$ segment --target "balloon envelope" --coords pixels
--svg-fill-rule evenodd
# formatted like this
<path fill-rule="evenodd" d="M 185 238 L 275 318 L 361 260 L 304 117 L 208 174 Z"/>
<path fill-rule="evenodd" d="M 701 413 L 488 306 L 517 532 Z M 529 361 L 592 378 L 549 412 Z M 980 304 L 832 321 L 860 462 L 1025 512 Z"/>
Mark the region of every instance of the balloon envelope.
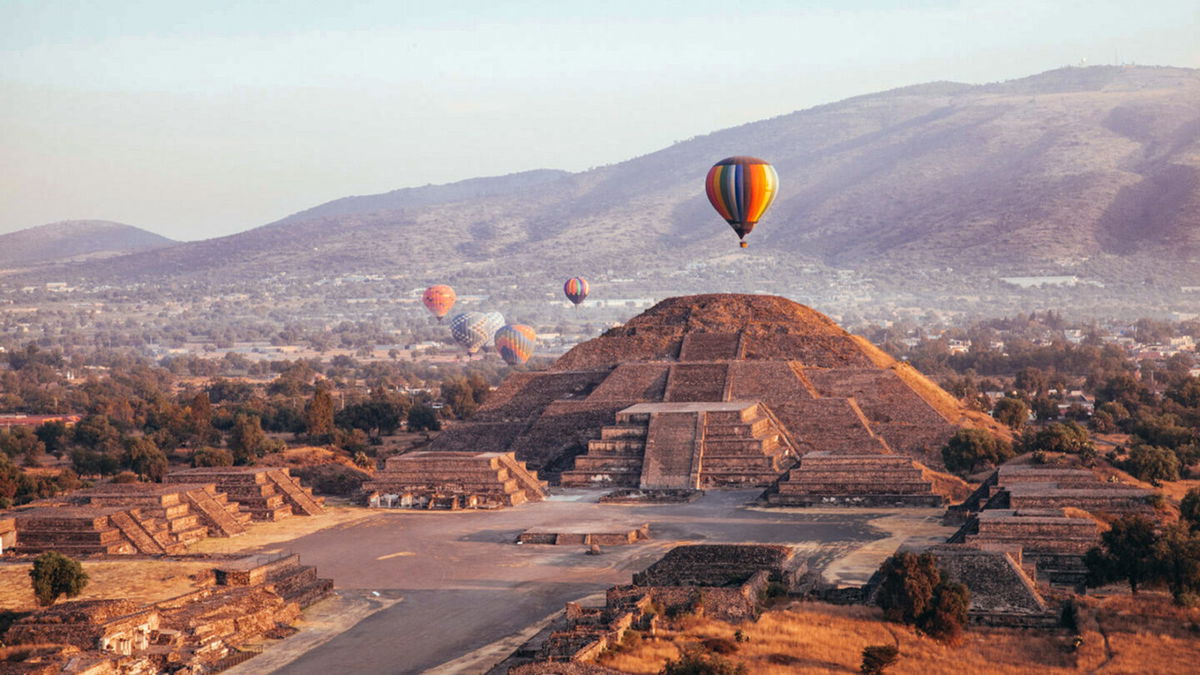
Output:
<path fill-rule="evenodd" d="M 721 160 L 709 170 L 706 180 L 706 192 L 712 206 L 729 224 L 742 240 L 751 231 L 773 201 L 778 191 L 778 176 L 773 167 L 763 160 L 751 157 L 737 156 Z"/>
<path fill-rule="evenodd" d="M 485 329 L 487 333 L 487 341 L 490 342 L 494 339 L 496 332 L 506 324 L 506 320 L 502 314 L 498 312 L 488 312 L 484 314 L 485 322 Z"/>
<path fill-rule="evenodd" d="M 581 277 L 576 277 L 567 280 L 564 285 L 564 293 L 569 300 L 576 305 L 581 304 L 586 298 L 589 292 L 589 283 Z"/>
<path fill-rule="evenodd" d="M 424 291 L 422 301 L 426 308 L 435 316 L 440 320 L 450 311 L 456 301 L 456 293 L 451 287 L 444 285 L 435 285 L 428 288 Z"/>
<path fill-rule="evenodd" d="M 536 333 L 530 326 L 516 324 L 504 326 L 496 332 L 494 340 L 496 350 L 508 365 L 518 365 L 523 364 L 529 359 L 533 352 L 536 344 Z"/>
<path fill-rule="evenodd" d="M 492 332 L 488 331 L 488 320 L 485 314 L 478 312 L 467 312 L 454 315 L 450 321 L 450 328 L 453 339 L 467 350 L 468 354 L 473 354 L 491 339 Z"/>

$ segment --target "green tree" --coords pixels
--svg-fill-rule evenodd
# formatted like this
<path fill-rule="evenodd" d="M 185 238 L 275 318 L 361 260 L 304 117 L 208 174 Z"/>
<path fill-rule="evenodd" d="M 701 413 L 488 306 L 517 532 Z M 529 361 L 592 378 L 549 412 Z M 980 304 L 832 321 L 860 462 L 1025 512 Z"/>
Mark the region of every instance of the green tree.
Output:
<path fill-rule="evenodd" d="M 960 429 L 948 440 L 942 451 L 943 460 L 948 470 L 958 473 L 972 473 L 982 464 L 997 465 L 1013 457 L 1011 444 L 983 429 Z"/>
<path fill-rule="evenodd" d="M 235 462 L 239 464 L 252 464 L 256 458 L 266 455 L 269 445 L 268 439 L 261 425 L 260 418 L 254 415 L 238 414 L 235 419 L 234 425 L 228 438 L 228 445 Z"/>
<path fill-rule="evenodd" d="M 881 580 L 876 601 L 884 611 L 884 617 L 889 620 L 915 625 L 937 639 L 947 642 L 956 641 L 965 627 L 970 599 L 969 591 L 963 584 L 949 581 L 937 565 L 936 557 L 930 553 L 914 554 L 907 551 L 893 555 L 884 562 L 880 569 Z"/>
<path fill-rule="evenodd" d="M 944 579 L 935 589 L 930 609 L 919 624 L 922 629 L 936 639 L 950 643 L 957 642 L 967 622 L 970 603 L 970 593 L 966 586 L 960 583 L 952 582 Z"/>
<path fill-rule="evenodd" d="M 69 436 L 69 430 L 63 422 L 55 421 L 40 424 L 35 430 L 36 436 L 41 440 L 45 447 L 46 452 L 59 456 L 63 451 Z"/>
<path fill-rule="evenodd" d="M 305 430 L 310 440 L 315 443 L 329 443 L 334 431 L 334 405 L 332 396 L 327 386 L 319 385 L 304 410 Z"/>
<path fill-rule="evenodd" d="M 1023 400 L 1009 397 L 1002 397 L 993 408 L 993 417 L 1016 431 L 1020 430 L 1028 420 L 1029 407 Z"/>
<path fill-rule="evenodd" d="M 1192 531 L 1186 524 L 1181 522 L 1166 528 L 1154 543 L 1154 555 L 1159 574 L 1165 580 L 1176 604 L 1190 604 L 1195 601 L 1197 592 L 1200 591 L 1200 532 Z"/>
<path fill-rule="evenodd" d="M 1181 521 L 1185 523 L 1194 531 L 1200 531 L 1200 487 L 1190 488 L 1181 501 L 1180 506 Z"/>
<path fill-rule="evenodd" d="M 744 665 L 733 663 L 728 659 L 716 654 L 707 654 L 698 649 L 687 650 L 678 660 L 668 661 L 660 672 L 660 675 L 745 675 L 748 671 Z"/>
<path fill-rule="evenodd" d="M 1167 448 L 1145 445 L 1137 445 L 1131 449 L 1128 462 L 1131 472 L 1140 479 L 1147 481 L 1156 486 L 1160 485 L 1162 481 L 1172 481 L 1179 480 L 1180 463 L 1176 454 Z"/>
<path fill-rule="evenodd" d="M 40 606 L 51 606 L 60 596 L 65 595 L 69 598 L 78 596 L 88 582 L 88 576 L 78 561 L 53 551 L 48 551 L 35 558 L 30 574 L 34 593 Z"/>
<path fill-rule="evenodd" d="M 144 437 L 126 438 L 123 460 L 123 464 L 144 479 L 160 483 L 168 468 L 169 464 L 166 455 L 148 438 Z"/>
<path fill-rule="evenodd" d="M 424 403 L 420 403 L 413 406 L 409 411 L 407 419 L 407 423 L 409 431 L 437 431 L 441 429 L 441 423 L 436 410 Z"/>
<path fill-rule="evenodd" d="M 1111 528 L 1101 535 L 1101 545 L 1088 551 L 1085 557 L 1085 563 L 1088 569 L 1088 586 L 1099 586 L 1116 581 L 1128 581 L 1132 594 L 1136 595 L 1139 585 L 1155 578 L 1155 539 L 1154 522 L 1144 516 L 1126 515 L 1113 522 Z"/>
<path fill-rule="evenodd" d="M 210 397 L 207 391 L 202 391 L 192 398 L 185 411 L 185 417 L 187 430 L 194 438 L 196 443 L 202 445 L 213 443 L 216 439 L 217 431 L 212 425 L 213 413 Z"/>

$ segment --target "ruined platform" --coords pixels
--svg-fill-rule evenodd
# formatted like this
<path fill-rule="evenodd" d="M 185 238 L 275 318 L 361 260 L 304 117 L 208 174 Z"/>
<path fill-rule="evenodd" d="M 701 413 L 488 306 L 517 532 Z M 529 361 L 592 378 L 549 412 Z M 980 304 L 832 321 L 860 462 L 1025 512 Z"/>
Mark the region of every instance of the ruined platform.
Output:
<path fill-rule="evenodd" d="M 1001 547 L 1020 551 L 1023 559 L 1035 572 L 1036 576 L 1053 584 L 1076 587 L 1083 585 L 1087 571 L 1083 558 L 1089 549 L 1100 543 L 1100 525 L 1092 518 L 1067 516 L 1063 509 L 990 509 L 979 513 L 973 533 L 964 535 L 965 543 L 983 547 Z"/>
<path fill-rule="evenodd" d="M 530 501 L 540 501 L 546 497 L 546 484 L 509 453 L 427 452 L 391 456 L 373 479 L 362 484 L 364 491 L 375 494 L 370 505 L 378 507 L 432 509 L 492 508 L 518 505 Z"/>
<path fill-rule="evenodd" d="M 853 506 L 876 507 L 890 506 L 907 507 L 939 507 L 945 504 L 946 498 L 934 491 L 934 484 L 926 475 L 926 469 L 907 457 L 898 455 L 851 455 L 814 452 L 805 455 L 779 484 L 765 495 L 768 504 L 778 506 Z"/>
<path fill-rule="evenodd" d="M 970 591 L 969 621 L 973 624 L 1028 628 L 1052 628 L 1059 625 L 1059 615 L 1044 600 L 1033 579 L 1024 568 L 1020 550 L 992 550 L 970 545 L 943 545 L 928 550 L 937 557 L 939 568 L 946 572 L 950 580 L 964 584 Z"/>
<path fill-rule="evenodd" d="M 276 521 L 294 515 L 318 515 L 324 512 L 323 499 L 315 496 L 284 468 L 253 467 L 199 467 L 177 471 L 167 475 L 163 482 L 178 484 L 213 484 L 216 489 L 228 495 L 228 499 L 237 503 L 240 510 L 249 513 L 252 519 L 258 521 Z"/>
<path fill-rule="evenodd" d="M 217 490 L 215 484 L 171 483 L 111 483 L 73 492 L 69 498 L 71 502 L 102 507 L 119 507 L 138 508 L 144 513 L 168 522 L 170 531 L 181 541 L 188 543 L 209 536 L 235 536 L 245 533 L 245 525 L 250 519 L 250 514 L 242 512 L 237 502 L 231 501 L 226 493 Z"/>
<path fill-rule="evenodd" d="M 137 508 L 85 506 L 48 505 L 18 510 L 11 513 L 15 526 L 16 540 L 13 550 L 19 553 L 37 553 L 52 550 L 68 555 L 106 554 L 111 555 L 183 553 L 186 546 L 170 532 L 167 522 L 146 514 Z M 185 523 L 195 524 L 186 519 Z"/>
<path fill-rule="evenodd" d="M 649 524 L 643 524 L 638 527 L 623 529 L 612 528 L 604 529 L 600 526 L 591 526 L 583 525 L 553 530 L 528 530 L 520 534 L 516 541 L 520 544 L 609 546 L 634 544 L 649 539 Z"/>

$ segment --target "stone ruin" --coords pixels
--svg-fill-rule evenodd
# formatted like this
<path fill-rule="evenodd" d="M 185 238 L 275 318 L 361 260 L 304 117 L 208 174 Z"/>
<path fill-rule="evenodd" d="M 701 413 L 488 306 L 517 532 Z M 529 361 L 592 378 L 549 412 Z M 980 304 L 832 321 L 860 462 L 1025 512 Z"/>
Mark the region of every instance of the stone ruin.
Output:
<path fill-rule="evenodd" d="M 593 340 L 577 345 L 546 371 L 511 374 L 469 421 L 451 426 L 432 443 L 432 451 L 511 452 L 545 477 L 565 485 L 668 488 L 770 485 L 796 458 L 816 451 L 855 458 L 855 466 L 892 470 L 891 457 L 904 457 L 934 468 L 941 468 L 940 446 L 960 427 L 988 427 L 1004 433 L 990 417 L 969 410 L 922 375 L 811 309 L 776 296 L 717 294 L 671 298 Z M 942 482 L 913 480 L 910 485 L 928 482 L 929 502 L 946 493 Z M 802 491 L 789 492 L 799 503 L 808 499 Z M 807 484 L 798 474 L 792 488 Z M 904 499 L 920 503 L 918 491 Z"/>
<path fill-rule="evenodd" d="M 295 621 L 303 608 L 332 593 L 332 581 L 318 578 L 313 567 L 301 565 L 295 555 L 275 555 L 237 560 L 215 570 L 207 587 L 160 602 L 141 605 L 127 600 L 113 599 L 66 602 L 21 618 L 4 634 L 4 644 L 11 646 L 39 646 L 37 654 L 22 661 L 23 672 L 88 672 L 96 675 L 167 672 L 216 672 L 256 654 L 239 649 L 264 637 L 279 636 L 280 627 Z M 45 650 L 46 645 L 62 645 L 71 649 Z M 0 663 L 0 671 L 10 664 Z"/>
<path fill-rule="evenodd" d="M 526 530 L 518 535 L 516 544 L 553 545 L 611 546 L 635 544 L 649 539 L 649 524 L 645 523 L 640 526 L 613 531 L 611 524 L 608 530 L 593 531 L 593 526 L 581 525 L 552 531 L 544 530 Z"/>
<path fill-rule="evenodd" d="M 21 554 L 55 550 L 68 555 L 163 555 L 184 553 L 191 543 L 210 536 L 224 537 L 241 535 L 250 519 L 275 520 L 296 513 L 315 514 L 323 512 L 320 501 L 288 474 L 287 470 L 258 467 L 189 469 L 168 475 L 165 483 L 111 483 L 78 491 L 61 498 L 40 501 L 10 512 L 16 534 L 11 549 Z"/>
<path fill-rule="evenodd" d="M 1020 547 L 1011 549 L 968 546 L 937 546 L 928 551 L 937 557 L 939 568 L 945 572 L 950 580 L 964 584 L 970 591 L 969 621 L 973 624 L 1030 628 L 1052 628 L 1059 624 L 1059 614 L 1043 598 L 1032 576 L 1025 567 Z"/>
<path fill-rule="evenodd" d="M 390 457 L 385 462 L 384 468 L 362 486 L 372 507 L 427 509 L 499 508 L 545 499 L 547 485 L 511 453 L 488 453 L 419 451 Z"/>
<path fill-rule="evenodd" d="M 834 454 L 824 450 L 805 455 L 797 466 L 789 471 L 788 475 L 765 495 L 769 504 L 785 506 L 900 506 L 939 507 L 945 504 L 947 497 L 933 490 L 934 480 L 929 470 L 908 457 L 897 455 L 882 455 Z"/>
<path fill-rule="evenodd" d="M 305 487 L 285 468 L 248 466 L 244 467 L 199 467 L 172 472 L 164 478 L 166 483 L 191 483 L 214 484 L 218 490 L 225 493 L 256 521 L 276 521 L 294 515 L 312 516 L 324 513 L 323 498 L 314 496 L 311 489 Z"/>
<path fill-rule="evenodd" d="M 508 673 L 557 673 L 548 664 L 574 664 L 577 668 L 560 672 L 602 672 L 587 669 L 601 653 L 620 642 L 628 630 L 656 631 L 660 614 L 695 612 L 725 621 L 740 622 L 757 617 L 770 585 L 774 583 L 787 590 L 795 589 L 807 568 L 803 562 L 796 559 L 792 548 L 778 545 L 679 545 L 641 573 L 633 575 L 632 584 L 612 587 L 607 591 L 603 608 L 587 608 L 569 602 L 562 616 L 490 671 L 489 675 Z"/>

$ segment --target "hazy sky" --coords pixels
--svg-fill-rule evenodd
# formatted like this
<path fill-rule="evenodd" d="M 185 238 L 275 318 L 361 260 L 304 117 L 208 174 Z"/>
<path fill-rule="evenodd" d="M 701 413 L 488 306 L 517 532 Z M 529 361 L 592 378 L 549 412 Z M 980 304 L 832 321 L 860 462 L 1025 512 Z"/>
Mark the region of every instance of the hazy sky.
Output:
<path fill-rule="evenodd" d="M 536 168 L 580 170 L 645 154 L 683 138 L 864 93 L 936 79 L 979 83 L 1019 77 L 1079 62 L 1200 66 L 1200 3 L 1195 0 L 912 0 L 710 1 L 365 1 L 0 0 L 0 233 L 63 219 L 97 218 L 125 222 L 181 239 L 200 239 L 248 229 L 333 198 Z"/>

